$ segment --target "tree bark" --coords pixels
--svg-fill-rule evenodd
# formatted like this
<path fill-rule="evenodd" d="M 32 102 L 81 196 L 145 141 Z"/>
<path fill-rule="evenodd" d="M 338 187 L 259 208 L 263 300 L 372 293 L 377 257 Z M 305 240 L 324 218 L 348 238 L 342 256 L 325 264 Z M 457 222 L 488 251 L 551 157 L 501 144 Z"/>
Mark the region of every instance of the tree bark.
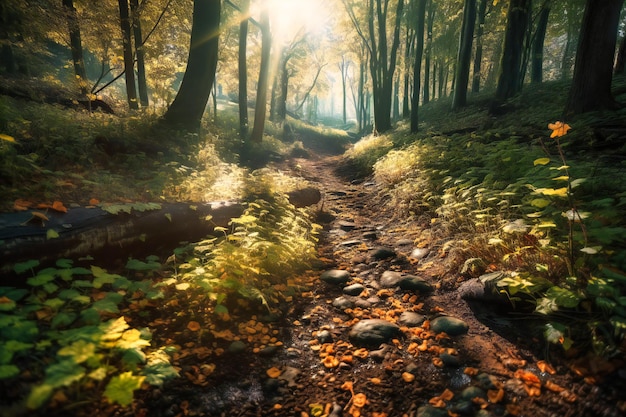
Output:
<path fill-rule="evenodd" d="M 614 71 L 615 75 L 623 74 L 625 69 L 626 57 L 626 36 L 623 36 L 619 46 Z"/>
<path fill-rule="evenodd" d="M 87 95 L 88 91 L 87 85 L 88 81 L 85 68 L 82 44 L 80 27 L 76 8 L 74 6 L 73 0 L 63 0 L 63 5 L 66 11 L 70 40 L 70 46 L 75 74 L 77 79 L 80 90 L 82 95 Z"/>
<path fill-rule="evenodd" d="M 428 15 L 426 33 L 426 41 L 424 53 L 424 78 L 422 100 L 422 104 L 427 104 L 431 98 L 431 92 L 430 88 L 431 82 L 431 67 L 433 28 L 434 23 L 435 7 L 433 0 L 428 0 Z M 433 80 L 434 78 L 434 70 L 433 72 Z M 434 95 L 434 88 L 433 93 Z"/>
<path fill-rule="evenodd" d="M 521 71 L 523 47 L 524 41 L 528 27 L 529 19 L 529 12 L 530 0 L 511 0 L 508 12 L 504 43 L 504 49 L 501 61 L 500 75 L 498 81 L 495 98 L 496 100 L 495 106 L 498 106 L 507 99 L 517 94 L 521 89 Z"/>
<path fill-rule="evenodd" d="M 195 128 L 199 126 L 206 107 L 213 83 L 214 83 L 218 57 L 218 51 L 221 4 L 221 0 L 194 0 L 193 20 L 189 55 L 186 70 L 179 90 L 173 102 L 163 117 L 164 121 L 169 124 L 186 128 Z"/>
<path fill-rule="evenodd" d="M 140 103 L 142 107 L 147 107 L 149 104 L 149 100 L 146 76 L 145 63 L 144 43 L 142 33 L 140 15 L 139 0 L 130 0 L 130 5 L 132 17 L 132 23 L 134 40 L 136 63 L 137 61 L 137 83 Z"/>
<path fill-rule="evenodd" d="M 613 62 L 616 45 L 620 11 L 624 0 L 587 0 L 575 63 L 574 76 L 566 108 L 566 114 L 571 115 L 602 109 L 614 109 L 616 104 L 611 91 L 613 68 Z"/>
<path fill-rule="evenodd" d="M 248 133 L 248 107 L 247 103 L 248 99 L 247 88 L 247 46 L 248 24 L 249 9 L 250 5 L 250 0 L 242 0 L 240 17 L 239 38 L 238 65 L 238 83 L 239 89 L 238 93 L 239 125 L 240 138 L 246 140 Z"/>
<path fill-rule="evenodd" d="M 457 110 L 467 105 L 467 94 L 469 79 L 473 40 L 476 17 L 476 0 L 465 0 L 463 19 L 459 44 L 456 72 L 456 89 L 455 87 L 452 103 L 452 109 Z"/>
<path fill-rule="evenodd" d="M 532 43 L 531 60 L 531 83 L 541 83 L 543 80 L 543 51 L 551 4 L 550 0 L 546 0 L 542 6 L 539 16 L 537 26 Z"/>
<path fill-rule="evenodd" d="M 487 0 L 479 0 L 480 2 L 478 6 L 476 36 L 476 48 L 473 67 L 472 88 L 472 93 L 478 93 L 480 90 L 481 72 L 483 48 L 483 37 L 486 12 Z"/>
<path fill-rule="evenodd" d="M 130 109 L 138 109 L 138 105 L 137 96 L 134 73 L 134 64 L 133 60 L 131 26 L 128 0 L 118 0 L 120 15 L 120 22 L 122 34 L 123 44 L 124 70 L 127 99 Z"/>
<path fill-rule="evenodd" d="M 269 80 L 269 73 L 271 46 L 272 39 L 270 29 L 269 13 L 266 6 L 261 12 L 261 16 L 260 20 L 262 36 L 262 43 L 261 62 L 257 90 L 257 95 L 256 99 L 254 124 L 250 139 L 253 142 L 261 143 L 263 137 L 267 107 L 267 96 Z"/>
<path fill-rule="evenodd" d="M 421 72 L 422 58 L 424 46 L 424 35 L 426 0 L 416 0 L 418 1 L 416 9 L 416 32 L 415 59 L 413 69 L 413 89 L 411 103 L 410 132 L 414 133 L 418 131 L 419 121 L 419 114 L 418 109 L 421 90 Z"/>

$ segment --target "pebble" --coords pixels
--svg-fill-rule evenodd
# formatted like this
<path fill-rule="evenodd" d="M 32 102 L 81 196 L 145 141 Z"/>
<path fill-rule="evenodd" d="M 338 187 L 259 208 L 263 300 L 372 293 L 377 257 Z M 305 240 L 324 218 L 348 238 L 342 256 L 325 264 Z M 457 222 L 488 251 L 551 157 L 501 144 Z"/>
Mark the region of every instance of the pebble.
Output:
<path fill-rule="evenodd" d="M 398 322 L 402 325 L 409 327 L 417 327 L 421 325 L 425 320 L 425 316 L 418 313 L 408 311 L 404 311 L 399 317 Z"/>
<path fill-rule="evenodd" d="M 402 277 L 398 283 L 401 289 L 405 290 L 416 291 L 422 293 L 431 293 L 434 289 L 432 285 L 423 279 L 413 275 L 408 275 L 403 277 Z"/>
<path fill-rule="evenodd" d="M 396 256 L 396 251 L 392 248 L 384 247 L 380 247 L 375 249 L 374 249 L 371 255 L 372 259 L 375 260 L 381 260 L 391 258 Z"/>
<path fill-rule="evenodd" d="M 402 279 L 402 275 L 400 272 L 392 271 L 384 271 L 380 278 L 380 283 L 381 287 L 386 288 L 394 288 L 398 286 L 401 279 Z"/>
<path fill-rule="evenodd" d="M 419 407 L 417 411 L 417 417 L 448 417 L 448 412 L 444 409 L 436 408 L 430 405 L 424 405 L 426 406 Z"/>
<path fill-rule="evenodd" d="M 354 345 L 362 347 L 376 347 L 388 341 L 399 333 L 400 330 L 398 326 L 385 320 L 379 319 L 367 319 L 360 321 L 353 326 L 349 333 L 350 340 Z"/>
<path fill-rule="evenodd" d="M 405 246 L 413 244 L 413 240 L 409 239 L 400 239 L 395 243 L 399 246 Z"/>
<path fill-rule="evenodd" d="M 467 333 L 469 328 L 468 324 L 462 320 L 454 317 L 446 316 L 442 316 L 436 318 L 432 320 L 430 324 L 432 329 L 435 333 L 439 333 L 444 332 L 450 336 L 459 336 Z"/>
<path fill-rule="evenodd" d="M 487 396 L 486 392 L 482 389 L 478 387 L 474 386 L 470 386 L 466 388 L 460 393 L 460 397 L 464 400 L 471 400 L 474 398 L 478 397 L 486 399 L 488 397 Z"/>
<path fill-rule="evenodd" d="M 362 242 L 361 240 L 353 239 L 349 240 L 347 240 L 340 243 L 341 246 L 345 246 L 348 247 L 360 245 Z"/>
<path fill-rule="evenodd" d="M 343 289 L 343 293 L 348 294 L 346 295 L 356 296 L 360 295 L 365 289 L 365 288 L 366 287 L 361 284 L 356 283 L 351 285 L 344 288 Z"/>
<path fill-rule="evenodd" d="M 228 352 L 235 353 L 239 353 L 243 352 L 247 349 L 247 345 L 243 342 L 241 341 L 233 341 L 228 348 Z"/>
<path fill-rule="evenodd" d="M 318 332 L 316 337 L 319 342 L 323 344 L 326 343 L 331 343 L 333 339 L 333 337 L 330 331 L 326 330 L 322 330 Z"/>
<path fill-rule="evenodd" d="M 461 361 L 457 356 L 451 355 L 447 353 L 441 353 L 439 357 L 445 365 L 450 367 L 454 367 L 456 368 L 461 366 Z"/>
<path fill-rule="evenodd" d="M 320 276 L 320 279 L 325 282 L 330 284 L 337 285 L 341 285 L 347 283 L 351 279 L 349 271 L 343 270 L 334 269 L 323 272 Z"/>
<path fill-rule="evenodd" d="M 428 255 L 429 251 L 428 249 L 424 248 L 417 248 L 413 250 L 409 256 L 409 258 L 416 260 L 420 260 L 424 258 Z"/>
<path fill-rule="evenodd" d="M 342 310 L 355 307 L 354 306 L 354 302 L 347 298 L 342 296 L 341 296 L 334 299 L 332 305 L 336 308 Z"/>

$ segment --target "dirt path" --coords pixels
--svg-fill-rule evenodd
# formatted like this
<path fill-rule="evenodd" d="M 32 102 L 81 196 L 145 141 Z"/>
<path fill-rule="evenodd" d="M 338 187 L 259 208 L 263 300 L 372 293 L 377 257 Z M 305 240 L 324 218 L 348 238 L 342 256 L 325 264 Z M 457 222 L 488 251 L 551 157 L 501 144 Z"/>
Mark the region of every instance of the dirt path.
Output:
<path fill-rule="evenodd" d="M 144 397 L 135 408 L 134 415 L 165 416 L 199 415 L 214 416 L 420 416 L 620 416 L 624 409 L 624 400 L 618 401 L 618 384 L 588 384 L 562 364 L 542 362 L 531 336 L 516 340 L 511 330 L 509 340 L 494 331 L 496 322 L 505 330 L 510 321 L 494 321 L 494 326 L 485 325 L 449 285 L 440 285 L 446 254 L 441 248 L 415 246 L 428 222 L 396 219 L 378 196 L 376 184 L 369 182 L 351 183 L 337 177 L 333 171 L 342 160 L 338 157 L 293 160 L 290 166 L 308 180 L 318 183 L 323 192 L 321 219 L 326 221 L 319 252 L 324 267 L 301 278 L 309 283 L 310 289 L 295 298 L 287 315 L 278 321 L 261 324 L 262 318 L 253 317 L 248 324 L 239 322 L 239 330 L 248 329 L 248 348 L 228 349 L 205 380 L 201 378 L 204 366 L 198 357 L 177 359 L 187 379 Z M 256 332 L 277 336 L 278 343 L 255 345 Z"/>

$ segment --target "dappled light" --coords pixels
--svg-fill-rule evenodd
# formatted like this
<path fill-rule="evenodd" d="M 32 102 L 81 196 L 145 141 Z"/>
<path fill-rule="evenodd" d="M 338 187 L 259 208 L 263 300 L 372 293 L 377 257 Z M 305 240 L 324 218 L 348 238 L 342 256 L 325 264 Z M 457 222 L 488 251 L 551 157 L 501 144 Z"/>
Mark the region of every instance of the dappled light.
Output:
<path fill-rule="evenodd" d="M 362 0 L 23 1 L 5 0 L 0 5 L 0 395 L 0 417 L 101 416 L 378 417 L 623 416 L 626 412 L 626 220 L 622 214 L 626 199 L 626 93 L 623 1 Z"/>

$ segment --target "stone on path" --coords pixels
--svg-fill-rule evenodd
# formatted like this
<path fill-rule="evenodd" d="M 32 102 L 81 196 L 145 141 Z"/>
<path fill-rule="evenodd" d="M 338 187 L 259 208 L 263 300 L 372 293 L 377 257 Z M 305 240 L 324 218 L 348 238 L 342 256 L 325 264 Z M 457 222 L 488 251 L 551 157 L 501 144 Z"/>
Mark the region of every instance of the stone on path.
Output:
<path fill-rule="evenodd" d="M 437 333 L 445 332 L 448 336 L 457 336 L 462 335 L 467 333 L 469 328 L 468 324 L 464 321 L 460 319 L 454 317 L 448 316 L 443 316 L 433 319 L 430 323 L 431 330 Z"/>
<path fill-rule="evenodd" d="M 396 253 L 394 249 L 386 247 L 381 247 L 374 249 L 374 250 L 371 255 L 372 259 L 375 260 L 381 260 L 393 257 L 397 256 L 396 255 Z"/>
<path fill-rule="evenodd" d="M 427 256 L 429 252 L 429 250 L 425 248 L 417 248 L 413 250 L 409 256 L 409 258 L 416 260 L 420 260 Z"/>
<path fill-rule="evenodd" d="M 386 288 L 394 288 L 398 286 L 401 279 L 402 279 L 402 275 L 400 272 L 392 271 L 384 271 L 380 278 L 380 283 L 381 287 Z"/>
<path fill-rule="evenodd" d="M 429 283 L 423 279 L 413 275 L 409 275 L 402 277 L 398 283 L 401 289 L 405 290 L 416 291 L 424 294 L 432 292 L 435 288 Z"/>
<path fill-rule="evenodd" d="M 421 325 L 425 320 L 425 316 L 415 312 L 408 311 L 404 311 L 399 317 L 398 322 L 402 325 L 409 327 L 417 327 Z"/>
<path fill-rule="evenodd" d="M 347 283 L 351 279 L 349 271 L 344 270 L 332 269 L 334 270 L 329 270 L 322 273 L 320 277 L 321 280 L 327 283 L 337 285 L 341 285 Z"/>
<path fill-rule="evenodd" d="M 354 302 L 347 298 L 342 296 L 335 298 L 332 303 L 332 305 L 336 308 L 340 310 L 344 310 L 355 307 L 354 306 Z"/>
<path fill-rule="evenodd" d="M 368 319 L 360 321 L 353 326 L 349 333 L 350 340 L 355 346 L 366 347 L 377 347 L 381 344 L 387 342 L 399 333 L 400 329 L 397 325 L 381 319 Z"/>
<path fill-rule="evenodd" d="M 351 296 L 357 296 L 361 294 L 365 289 L 366 288 L 362 284 L 356 283 L 349 286 L 343 288 L 343 293 L 344 293 Z"/>
<path fill-rule="evenodd" d="M 426 406 L 419 407 L 417 413 L 417 417 L 448 417 L 448 413 L 445 409 L 437 408 L 434 407 L 430 405 L 424 405 Z"/>

